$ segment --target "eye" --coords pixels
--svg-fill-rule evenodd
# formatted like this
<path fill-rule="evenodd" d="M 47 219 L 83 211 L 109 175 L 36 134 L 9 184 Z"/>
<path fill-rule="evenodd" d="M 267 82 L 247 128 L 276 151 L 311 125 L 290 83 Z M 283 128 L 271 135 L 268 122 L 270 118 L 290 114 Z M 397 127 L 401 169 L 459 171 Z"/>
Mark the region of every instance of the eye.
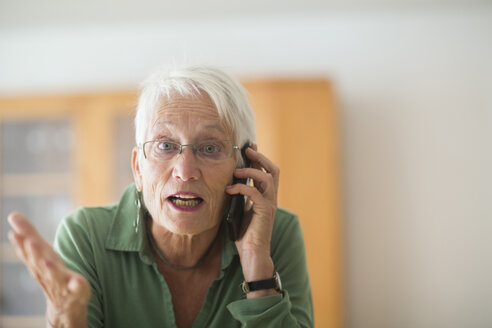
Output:
<path fill-rule="evenodd" d="M 166 141 L 158 141 L 157 143 L 157 147 L 158 151 L 171 151 L 175 149 L 176 147 L 174 143 Z"/>
<path fill-rule="evenodd" d="M 197 149 L 198 153 L 203 155 L 210 156 L 214 156 L 220 154 L 224 151 L 224 146 L 223 146 L 221 141 L 217 140 L 208 140 L 200 143 L 197 147 Z"/>
<path fill-rule="evenodd" d="M 212 154 L 216 153 L 220 151 L 220 146 L 216 144 L 209 144 L 211 143 L 202 145 L 201 150 L 203 152 L 208 154 Z"/>

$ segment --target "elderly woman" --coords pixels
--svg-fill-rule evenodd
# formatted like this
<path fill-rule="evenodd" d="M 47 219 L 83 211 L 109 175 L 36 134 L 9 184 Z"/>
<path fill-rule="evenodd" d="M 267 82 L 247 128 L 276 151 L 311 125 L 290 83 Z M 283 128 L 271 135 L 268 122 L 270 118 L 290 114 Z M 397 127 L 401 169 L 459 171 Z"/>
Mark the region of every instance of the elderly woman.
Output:
<path fill-rule="evenodd" d="M 46 323 L 53 327 L 302 327 L 313 326 L 311 293 L 306 264 L 303 240 L 297 217 L 292 213 L 277 207 L 279 169 L 251 143 L 255 140 L 253 112 L 239 83 L 218 69 L 207 67 L 191 67 L 156 72 L 146 81 L 140 96 L 135 121 L 137 146 L 133 149 L 131 161 L 135 183 L 127 188 L 118 204 L 103 207 L 78 209 L 59 225 L 53 249 L 21 214 L 13 213 L 8 217 L 12 230 L 9 237 L 19 255 L 43 289 L 47 302 Z M 243 217 L 235 231 L 228 213 L 237 205 Z M 241 183 L 237 179 L 251 179 L 253 183 Z"/>

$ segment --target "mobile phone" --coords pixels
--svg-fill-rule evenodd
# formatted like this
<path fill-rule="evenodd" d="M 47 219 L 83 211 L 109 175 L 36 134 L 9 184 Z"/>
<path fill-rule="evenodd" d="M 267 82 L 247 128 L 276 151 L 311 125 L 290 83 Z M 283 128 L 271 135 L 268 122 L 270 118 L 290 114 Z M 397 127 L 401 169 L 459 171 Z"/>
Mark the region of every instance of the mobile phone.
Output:
<path fill-rule="evenodd" d="M 240 194 L 231 195 L 230 205 L 226 213 L 226 221 L 229 237 L 232 241 L 236 241 L 240 237 L 241 229 L 243 223 L 244 211 L 246 200 L 245 196 Z M 243 159 L 244 163 L 244 167 L 251 167 L 251 163 L 249 159 L 245 153 L 246 149 L 252 145 L 248 140 L 241 149 L 241 155 Z M 248 179 L 240 179 L 233 176 L 233 184 L 240 183 L 248 184 Z"/>

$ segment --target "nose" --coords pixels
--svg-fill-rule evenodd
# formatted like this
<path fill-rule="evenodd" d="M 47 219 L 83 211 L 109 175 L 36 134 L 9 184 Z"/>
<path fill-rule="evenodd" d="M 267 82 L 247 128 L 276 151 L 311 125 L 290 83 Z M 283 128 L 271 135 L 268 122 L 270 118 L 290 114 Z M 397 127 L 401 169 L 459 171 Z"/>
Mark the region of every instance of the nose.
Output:
<path fill-rule="evenodd" d="M 183 147 L 181 153 L 177 155 L 174 160 L 173 173 L 173 177 L 185 181 L 192 180 L 196 180 L 200 178 L 201 174 L 197 157 L 195 155 L 192 147 Z"/>

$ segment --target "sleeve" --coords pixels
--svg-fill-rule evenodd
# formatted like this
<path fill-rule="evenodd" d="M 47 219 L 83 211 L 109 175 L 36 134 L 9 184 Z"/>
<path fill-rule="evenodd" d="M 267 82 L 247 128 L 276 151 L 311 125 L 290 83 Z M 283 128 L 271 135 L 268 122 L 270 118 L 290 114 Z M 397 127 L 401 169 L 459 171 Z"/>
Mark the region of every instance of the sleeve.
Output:
<path fill-rule="evenodd" d="M 311 291 L 306 260 L 304 242 L 299 222 L 296 215 L 282 210 L 281 215 L 277 214 L 272 240 L 272 257 L 275 267 L 281 278 L 283 290 L 281 294 L 253 299 L 244 299 L 232 302 L 227 307 L 234 318 L 241 322 L 242 327 L 313 327 L 313 311 Z"/>
<path fill-rule="evenodd" d="M 90 231 L 83 210 L 79 210 L 62 221 L 57 230 L 54 243 L 55 250 L 60 256 L 68 268 L 81 274 L 88 280 L 91 286 L 91 298 L 88 307 L 88 316 L 87 321 L 88 327 L 93 328 L 103 327 L 102 293 L 101 285 L 98 277 L 95 263 L 94 246 L 94 236 L 90 236 Z"/>

